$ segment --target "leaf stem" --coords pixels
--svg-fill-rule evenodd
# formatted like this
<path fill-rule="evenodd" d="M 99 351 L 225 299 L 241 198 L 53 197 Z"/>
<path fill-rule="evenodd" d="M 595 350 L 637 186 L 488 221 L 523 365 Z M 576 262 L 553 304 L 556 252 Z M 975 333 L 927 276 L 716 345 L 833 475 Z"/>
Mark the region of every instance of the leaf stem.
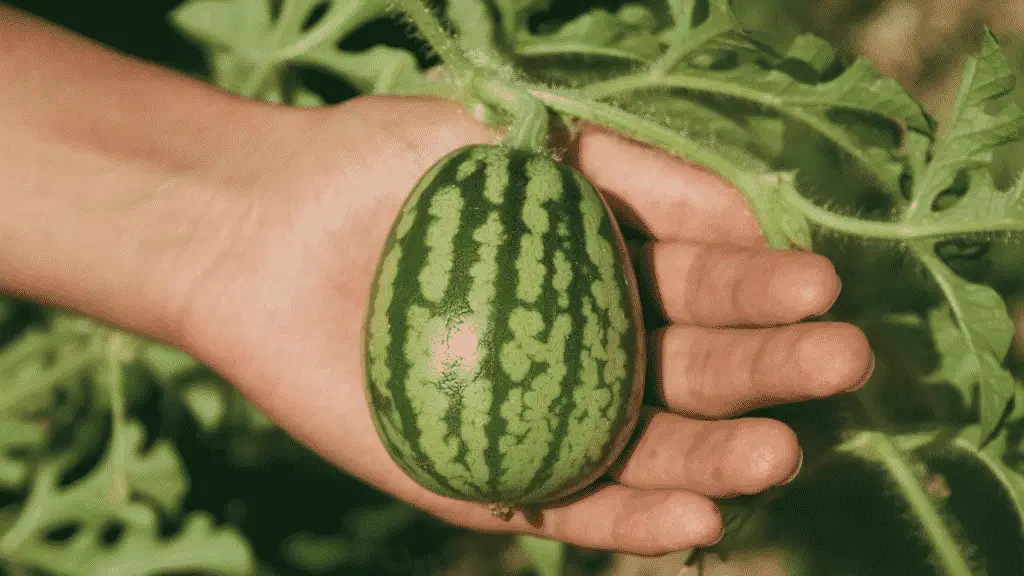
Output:
<path fill-rule="evenodd" d="M 712 39 L 724 32 L 723 26 L 705 24 L 694 30 L 687 29 L 688 21 L 683 27 L 677 22 L 674 34 L 684 34 L 685 38 L 671 44 L 661 57 L 653 63 L 647 71 L 648 78 L 652 80 L 662 78 L 695 50 L 703 46 Z"/>
<path fill-rule="evenodd" d="M 905 458 L 883 432 L 861 431 L 847 446 L 847 450 L 865 459 L 880 463 L 895 483 L 903 499 L 909 506 L 922 529 L 938 562 L 938 566 L 946 576 L 970 576 L 974 574 L 961 552 L 961 546 L 947 528 L 945 521 Z"/>
<path fill-rule="evenodd" d="M 539 100 L 527 92 L 513 87 L 505 86 L 498 82 L 476 82 L 475 92 L 487 103 L 496 105 L 508 111 L 515 119 L 503 140 L 504 144 L 513 148 L 531 151 L 542 154 L 546 154 L 549 130 L 548 108 Z"/>
<path fill-rule="evenodd" d="M 480 78 L 478 84 L 491 92 L 516 90 L 525 91 L 554 110 L 609 127 L 625 135 L 662 148 L 702 166 L 730 182 L 746 195 L 763 225 L 771 217 L 760 210 L 757 198 L 763 194 L 770 174 L 759 177 L 676 131 L 603 102 L 580 97 L 579 92 L 514 81 Z M 897 242 L 999 232 L 1024 232 L 1024 222 L 1008 218 L 992 221 L 983 220 L 957 223 L 936 222 L 909 225 L 903 222 L 872 221 L 841 215 L 821 207 L 799 193 L 795 188 L 782 186 L 780 190 L 786 203 L 810 221 L 820 227 L 852 236 Z M 788 248 L 788 239 L 778 234 L 769 234 L 769 246 L 776 248 Z"/>
<path fill-rule="evenodd" d="M 422 34 L 423 38 L 440 57 L 458 79 L 463 82 L 468 82 L 473 75 L 476 68 L 466 55 L 462 53 L 434 13 L 423 0 L 395 0 L 395 3 Z"/>
<path fill-rule="evenodd" d="M 1004 219 L 993 221 L 978 220 L 958 223 L 948 223 L 940 222 L 924 224 L 909 224 L 902 222 L 873 221 L 850 217 L 835 213 L 817 205 L 794 190 L 785 190 L 787 202 L 798 209 L 809 220 L 822 227 L 849 235 L 882 240 L 900 241 L 934 239 L 949 237 L 1002 232 L 1024 232 L 1024 222 L 1012 219 Z"/>
<path fill-rule="evenodd" d="M 35 356 L 42 354 L 51 345 L 45 334 L 37 330 L 33 330 L 24 334 L 15 342 L 9 345 L 0 356 L 0 374 L 4 373 L 16 367 L 23 362 Z"/>
<path fill-rule="evenodd" d="M 670 76 L 641 74 L 635 74 L 590 84 L 580 89 L 581 93 L 596 100 L 634 91 L 658 88 L 678 89 L 704 93 L 722 95 L 754 103 L 789 117 L 815 130 L 830 140 L 861 164 L 869 168 L 876 160 L 864 153 L 861 149 L 847 144 L 845 134 L 831 123 L 804 110 L 800 99 L 770 94 L 731 82 L 718 80 L 705 75 L 691 74 L 674 74 Z M 866 170 L 891 197 L 901 198 L 895 182 L 885 181 L 873 170 Z"/>

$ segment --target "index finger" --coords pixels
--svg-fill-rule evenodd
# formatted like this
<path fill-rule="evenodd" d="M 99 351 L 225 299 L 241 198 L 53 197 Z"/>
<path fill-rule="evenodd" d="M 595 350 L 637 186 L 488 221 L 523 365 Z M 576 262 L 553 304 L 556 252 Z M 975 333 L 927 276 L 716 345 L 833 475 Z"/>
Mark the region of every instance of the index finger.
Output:
<path fill-rule="evenodd" d="M 621 223 L 657 240 L 681 240 L 752 247 L 765 247 L 765 241 L 754 213 L 742 193 L 718 176 L 700 167 L 656 149 L 630 140 L 604 128 L 587 124 L 579 135 L 574 146 L 575 163 L 586 178 L 605 193 L 606 198 Z"/>

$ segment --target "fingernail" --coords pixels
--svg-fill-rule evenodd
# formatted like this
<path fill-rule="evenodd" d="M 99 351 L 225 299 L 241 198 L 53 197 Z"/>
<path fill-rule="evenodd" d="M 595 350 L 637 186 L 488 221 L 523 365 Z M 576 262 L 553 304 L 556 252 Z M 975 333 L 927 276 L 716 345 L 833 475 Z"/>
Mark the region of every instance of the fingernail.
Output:
<path fill-rule="evenodd" d="M 866 372 L 862 378 L 858 382 L 855 386 L 851 387 L 847 392 L 854 392 L 858 390 L 864 386 L 868 381 L 871 377 L 875 368 L 876 357 L 872 349 L 870 352 L 871 354 L 870 363 Z"/>
<path fill-rule="evenodd" d="M 837 284 L 837 289 L 833 298 L 824 309 L 819 312 L 811 313 L 807 318 L 819 317 L 829 312 L 838 300 L 841 294 L 842 290 L 842 281 L 837 274 L 836 278 Z"/>
<path fill-rule="evenodd" d="M 826 309 L 826 312 L 834 306 L 838 299 L 841 295 L 842 291 L 842 279 L 837 275 L 836 279 L 837 283 L 837 287 L 836 294 L 834 298 L 830 303 Z"/>
<path fill-rule="evenodd" d="M 722 541 L 725 535 L 725 530 L 724 523 L 721 531 L 717 538 L 712 542 L 710 544 L 706 545 L 708 547 L 713 546 L 717 544 Z"/>
<path fill-rule="evenodd" d="M 795 480 L 801 471 L 804 458 L 804 454 L 801 448 L 797 467 L 795 471 L 785 480 L 777 486 L 784 486 L 789 484 Z"/>

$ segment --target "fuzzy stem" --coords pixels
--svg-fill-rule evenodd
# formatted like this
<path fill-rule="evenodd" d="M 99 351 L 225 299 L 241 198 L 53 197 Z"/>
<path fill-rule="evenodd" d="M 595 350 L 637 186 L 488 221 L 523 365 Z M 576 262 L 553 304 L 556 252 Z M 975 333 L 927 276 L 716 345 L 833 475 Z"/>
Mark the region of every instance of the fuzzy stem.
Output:
<path fill-rule="evenodd" d="M 476 91 L 483 100 L 501 107 L 509 112 L 515 119 L 502 141 L 506 145 L 512 148 L 531 151 L 540 154 L 546 154 L 549 131 L 548 108 L 539 100 L 526 92 L 503 86 L 496 82 L 478 82 L 475 87 Z"/>
<path fill-rule="evenodd" d="M 799 106 L 799 101 L 782 99 L 778 96 L 747 87 L 717 80 L 698 74 L 677 74 L 666 77 L 656 66 L 649 73 L 624 76 L 593 83 L 579 90 L 582 94 L 597 100 L 632 92 L 661 88 L 676 89 L 726 96 L 753 103 L 778 112 L 813 129 L 834 143 L 861 164 L 870 167 L 876 160 L 857 148 L 844 145 L 843 141 L 845 134 L 829 122 Z M 873 170 L 866 170 L 889 195 L 899 201 L 903 198 L 894 182 L 883 181 Z M 702 43 L 710 39 L 701 37 L 698 41 Z"/>
<path fill-rule="evenodd" d="M 445 30 L 439 19 L 423 0 L 394 0 L 397 6 L 417 28 L 425 40 L 437 53 L 458 79 L 465 82 L 471 78 L 476 68 L 473 64 L 457 47 L 453 39 Z"/>
<path fill-rule="evenodd" d="M 651 79 L 662 78 L 695 50 L 703 46 L 709 41 L 720 34 L 721 30 L 717 27 L 704 26 L 693 30 L 677 30 L 677 34 L 688 33 L 687 38 L 672 44 L 660 58 L 652 64 L 647 73 Z"/>
<path fill-rule="evenodd" d="M 550 88 L 544 86 L 520 84 L 520 89 L 524 90 L 554 110 L 606 126 L 625 135 L 659 147 L 700 165 L 735 185 L 750 200 L 756 198 L 763 183 L 737 165 L 675 131 L 607 104 L 591 100 L 581 99 L 578 93 Z M 781 249 L 789 247 L 789 239 L 780 232 L 765 230 L 769 247 Z M 770 217 L 758 202 L 750 202 L 760 222 L 766 222 Z"/>
<path fill-rule="evenodd" d="M 880 240 L 905 241 L 930 239 L 1001 232 L 1024 232 L 1024 221 L 1008 218 L 992 221 L 979 220 L 955 223 L 938 222 L 925 224 L 911 224 L 900 222 L 870 221 L 837 214 L 819 206 L 800 194 L 790 190 L 786 195 L 787 202 L 798 209 L 806 218 L 821 227 L 849 235 Z"/>
<path fill-rule="evenodd" d="M 959 544 L 956 539 L 949 531 L 944 520 L 911 468 L 910 464 L 897 449 L 884 433 L 864 431 L 858 434 L 857 438 L 849 444 L 849 450 L 863 458 L 880 463 L 895 483 L 900 495 L 913 512 L 913 516 L 917 519 L 936 557 L 938 566 L 946 576 L 970 576 L 974 574 L 963 555 Z"/>
<path fill-rule="evenodd" d="M 481 77 L 476 84 L 489 93 L 525 92 L 554 110 L 609 127 L 625 135 L 659 147 L 700 165 L 735 185 L 747 197 L 762 224 L 774 217 L 764 213 L 755 200 L 763 193 L 764 180 L 678 132 L 608 104 L 580 97 L 579 92 L 552 88 L 540 85 Z M 794 189 L 783 187 L 782 194 L 786 203 L 819 227 L 852 236 L 879 240 L 898 241 L 937 239 L 975 234 L 1024 232 L 1024 222 L 1009 217 L 997 220 L 947 223 L 908 224 L 904 222 L 871 221 L 837 214 L 815 204 Z M 772 248 L 787 248 L 790 240 L 780 233 L 769 231 L 766 226 L 767 241 Z"/>

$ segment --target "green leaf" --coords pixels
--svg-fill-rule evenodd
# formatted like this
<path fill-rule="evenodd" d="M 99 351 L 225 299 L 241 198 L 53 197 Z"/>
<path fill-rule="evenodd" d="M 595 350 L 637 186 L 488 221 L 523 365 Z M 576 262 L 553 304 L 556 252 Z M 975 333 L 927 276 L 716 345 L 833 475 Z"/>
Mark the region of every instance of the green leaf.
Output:
<path fill-rule="evenodd" d="M 948 383 L 953 385 L 960 391 L 965 403 L 969 403 L 973 397 L 974 388 L 978 382 L 978 363 L 965 341 L 964 336 L 947 303 L 929 310 L 927 322 L 938 357 L 939 363 L 935 370 L 921 378 L 922 382 L 933 384 L 938 383 Z"/>
<path fill-rule="evenodd" d="M 293 93 L 293 99 L 292 104 L 297 107 L 318 107 L 325 106 L 327 103 L 320 95 L 313 91 L 299 86 Z"/>
<path fill-rule="evenodd" d="M 1002 365 L 1013 338 L 1013 322 L 1000 295 L 989 286 L 971 283 L 961 278 L 935 255 L 931 244 L 918 242 L 913 245 L 913 249 L 938 284 L 948 304 L 940 307 L 930 318 L 936 337 L 936 344 L 944 355 L 941 375 L 963 390 L 968 403 L 973 394 L 963 386 L 980 384 L 980 415 L 983 438 L 988 439 L 997 428 L 1015 391 L 1015 384 L 1012 374 Z M 958 345 L 949 326 L 950 317 L 955 322 L 961 337 Z"/>
<path fill-rule="evenodd" d="M 647 18 L 636 12 L 647 10 L 637 5 L 623 6 L 615 15 L 604 9 L 591 10 L 566 23 L 550 34 L 533 35 L 524 30 L 519 33 L 516 44 L 516 55 L 520 57 L 563 56 L 615 58 L 642 62 L 655 58 L 661 51 L 660 42 L 653 30 L 653 17 Z"/>
<path fill-rule="evenodd" d="M 530 535 L 519 535 L 517 539 L 518 544 L 526 551 L 536 569 L 539 576 L 562 576 L 564 571 L 566 544 L 557 541 Z"/>
<path fill-rule="evenodd" d="M 415 94 L 422 90 L 426 82 L 424 75 L 415 58 L 410 52 L 402 49 L 379 45 L 360 52 L 346 52 L 333 47 L 322 46 L 296 58 L 295 62 L 316 67 L 334 74 L 347 81 L 361 92 L 370 93 Z"/>
<path fill-rule="evenodd" d="M 997 230 L 1024 230 L 1024 181 L 1008 192 L 997 191 L 988 172 L 995 147 L 1024 137 L 1024 115 L 1012 104 L 991 115 L 985 109 L 992 101 L 1010 91 L 1016 83 L 1005 57 L 992 34 L 986 29 L 979 54 L 967 60 L 946 136 L 936 145 L 926 166 L 921 164 L 927 156 L 921 141 L 911 141 L 911 165 L 918 169 L 910 193 L 910 203 L 899 219 L 909 229 L 916 225 L 942 223 L 954 232 L 958 226 Z M 997 429 L 1014 394 L 1014 380 L 1003 365 L 1012 337 L 1013 325 L 1002 299 L 992 288 L 964 280 L 936 255 L 937 239 L 914 241 L 910 247 L 932 276 L 948 303 L 951 315 L 962 334 L 964 356 L 955 347 L 943 343 L 949 340 L 948 326 L 938 323 L 937 344 L 953 358 L 962 358 L 955 373 L 946 367 L 947 376 L 962 389 L 971 372 L 979 385 L 982 440 L 988 439 Z M 945 194 L 961 176 L 966 176 L 966 191 L 958 197 L 952 192 Z M 940 205 L 939 198 L 952 201 Z"/>
<path fill-rule="evenodd" d="M 883 140 L 868 137 L 853 119 L 858 118 L 860 123 L 882 122 L 902 132 L 909 129 L 928 133 L 932 124 L 919 104 L 891 78 L 882 77 L 866 59 L 858 59 L 834 79 L 823 82 L 804 81 L 781 69 L 767 69 L 752 63 L 725 70 L 708 70 L 701 68 L 682 68 L 663 76 L 643 74 L 617 78 L 588 86 L 583 91 L 592 97 L 607 98 L 637 91 L 668 90 L 676 99 L 692 93 L 725 101 L 743 101 L 762 110 L 780 114 L 804 125 L 835 145 L 871 175 L 892 197 L 901 194 L 900 180 L 904 170 L 903 162 L 896 157 L 902 138 Z M 792 51 L 787 56 L 791 69 L 797 61 L 813 71 L 824 67 L 821 45 L 808 38 L 794 43 Z M 850 121 L 840 121 L 835 115 L 839 111 L 851 116 Z M 826 58 L 830 62 L 836 57 L 830 50 Z"/>
<path fill-rule="evenodd" d="M 0 491 L 14 491 L 21 490 L 29 479 L 33 455 L 41 449 L 47 438 L 46 430 L 43 423 L 0 413 Z M 27 457 L 15 456 L 12 452 L 16 453 L 27 454 Z"/>
<path fill-rule="evenodd" d="M 144 432 L 140 424 L 131 420 L 121 429 L 123 436 L 115 436 L 103 458 L 83 477 L 68 485 L 60 484 L 64 466 L 58 459 L 43 463 L 35 476 L 27 499 L 16 522 L 0 539 L 0 556 L 16 566 L 43 570 L 62 575 L 108 576 L 112 574 L 155 575 L 171 572 L 198 572 L 228 576 L 249 574 L 252 569 L 251 553 L 242 539 L 231 529 L 215 529 L 206 513 L 189 514 L 178 534 L 162 536 L 156 511 L 170 514 L 180 510 L 187 488 L 187 480 L 180 458 L 169 442 L 159 440 L 143 453 Z M 96 546 L 103 533 L 113 526 L 124 531 L 111 546 Z M 63 528 L 72 529 L 72 534 L 66 540 L 56 541 L 46 535 Z"/>
<path fill-rule="evenodd" d="M 9 379 L 14 371 L 28 364 L 41 365 L 44 361 L 45 357 L 52 349 L 52 341 L 44 330 L 32 329 L 23 333 L 15 340 L 7 344 L 0 352 L 0 391 L 9 385 Z M 0 401 L 0 407 L 8 405 L 9 401 Z M 1 398 L 9 399 L 9 393 L 5 393 Z"/>
<path fill-rule="evenodd" d="M 1012 90 L 1016 81 L 994 36 L 986 29 L 979 54 L 968 58 L 962 75 L 960 89 L 952 112 L 947 134 L 936 147 L 925 171 L 915 179 L 911 191 L 912 201 L 902 219 L 908 223 L 923 221 L 928 218 L 936 198 L 953 184 L 960 171 L 988 167 L 992 160 L 994 147 L 1024 138 L 1024 116 L 1016 105 L 1011 103 L 995 114 L 989 114 L 985 108 L 990 102 Z"/>
<path fill-rule="evenodd" d="M 493 0 L 494 5 L 500 17 L 504 36 L 509 47 L 514 44 L 521 30 L 528 30 L 528 20 L 533 14 L 545 11 L 550 8 L 552 0 Z"/>
<path fill-rule="evenodd" d="M 189 0 L 179 5 L 168 14 L 169 21 L 188 37 L 210 49 L 227 50 L 248 61 L 254 61 L 265 48 L 265 43 L 271 34 L 272 24 L 269 2 L 265 0 L 249 1 L 223 0 Z"/>
<path fill-rule="evenodd" d="M 970 226 L 974 229 L 989 229 L 993 231 L 1008 230 L 1024 230 L 1024 178 L 1020 178 L 1014 188 L 1006 191 L 998 190 L 993 181 L 991 173 L 986 170 L 974 170 L 970 175 L 966 192 L 951 205 L 940 210 L 933 210 L 921 214 L 917 221 L 924 224 L 938 224 Z"/>
<path fill-rule="evenodd" d="M 205 45 L 209 52 L 216 83 L 228 89 L 243 93 L 259 88 L 258 77 L 293 61 L 317 59 L 317 55 L 339 52 L 335 46 L 339 40 L 363 24 L 386 14 L 388 9 L 385 0 L 331 1 L 323 16 L 308 29 L 303 30 L 302 25 L 319 2 L 315 0 L 286 0 L 282 5 L 280 19 L 273 21 L 268 0 L 188 0 L 170 13 L 171 22 L 187 36 Z M 256 92 L 267 101 L 284 102 L 289 99 L 281 90 L 280 82 L 267 82 L 265 90 Z M 366 63 L 371 66 L 386 66 L 375 74 L 391 78 L 399 73 L 379 61 Z M 403 78 L 393 79 L 394 85 L 401 86 Z M 367 74 L 371 70 L 363 67 Z"/>
<path fill-rule="evenodd" d="M 227 410 L 227 401 L 218 383 L 214 382 L 199 382 L 188 385 L 184 390 L 183 397 L 190 412 L 203 430 L 210 432 L 219 428 L 225 417 Z"/>
<path fill-rule="evenodd" d="M 154 375 L 159 383 L 169 385 L 176 383 L 188 374 L 193 372 L 200 366 L 199 362 L 185 352 L 165 345 L 154 344 L 145 348 L 141 355 L 142 362 Z"/>
<path fill-rule="evenodd" d="M 36 539 L 20 549 L 16 562 L 63 576 L 160 576 L 170 573 L 200 573 L 212 576 L 249 576 L 254 568 L 250 548 L 234 529 L 215 527 L 211 514 L 201 511 L 188 514 L 180 530 L 168 536 L 162 536 L 158 517 L 153 511 L 140 504 L 132 503 L 111 517 L 111 526 L 119 526 L 123 531 L 115 543 L 107 547 L 96 546 L 95 542 L 102 538 L 102 532 L 98 528 L 81 529 L 66 541 L 56 544 Z"/>
<path fill-rule="evenodd" d="M 494 22 L 487 4 L 478 0 L 449 0 L 447 7 L 448 18 L 454 23 L 457 31 L 457 37 L 464 52 L 481 54 L 498 53 L 507 54 L 511 52 L 511 47 L 507 40 L 501 32 L 499 24 Z"/>
<path fill-rule="evenodd" d="M 677 0 L 669 4 L 673 24 L 660 34 L 662 42 L 668 46 L 664 54 L 651 65 L 650 72 L 656 76 L 662 76 L 681 65 L 685 66 L 698 64 L 698 56 L 702 55 L 713 60 L 723 52 L 750 52 L 763 57 L 774 56 L 768 48 L 744 32 L 732 11 L 731 0 L 708 0 L 706 6 L 706 16 L 701 20 L 696 19 L 704 11 L 699 4 L 700 0 Z"/>
<path fill-rule="evenodd" d="M 58 387 L 66 391 L 72 385 L 80 381 L 93 363 L 95 351 L 90 348 L 90 340 L 88 336 L 80 338 L 70 332 L 68 324 L 54 326 L 50 333 L 34 329 L 25 332 L 0 355 L 0 414 L 6 413 L 24 416 L 44 413 L 55 404 L 55 391 Z"/>

